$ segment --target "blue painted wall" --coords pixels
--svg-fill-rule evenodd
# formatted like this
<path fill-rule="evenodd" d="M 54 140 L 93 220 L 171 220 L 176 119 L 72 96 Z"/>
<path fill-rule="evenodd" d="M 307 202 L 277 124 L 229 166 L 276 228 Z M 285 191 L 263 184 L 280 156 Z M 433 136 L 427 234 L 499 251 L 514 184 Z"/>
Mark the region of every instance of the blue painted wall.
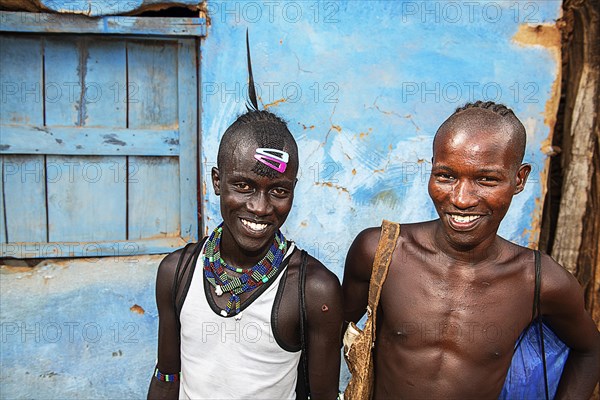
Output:
<path fill-rule="evenodd" d="M 483 2 L 451 1 L 243 2 L 207 3 L 211 25 L 201 47 L 201 157 L 204 230 L 210 230 L 220 222 L 218 203 L 210 185 L 210 168 L 215 165 L 218 142 L 226 127 L 245 109 L 246 83 L 245 30 L 250 29 L 254 71 L 263 104 L 286 119 L 300 145 L 301 169 L 294 207 L 283 231 L 341 276 L 346 250 L 357 232 L 377 224 L 384 218 L 407 223 L 436 217 L 426 191 L 432 138 L 438 126 L 458 105 L 477 99 L 503 101 L 514 109 L 529 131 L 526 160 L 535 166 L 525 192 L 517 196 L 501 228 L 501 235 L 524 245 L 537 240 L 547 165 L 546 149 L 557 97 L 553 84 L 561 78 L 554 48 L 533 44 L 556 32 L 552 27 L 560 15 L 561 1 L 546 0 L 521 2 L 487 1 Z M 157 317 L 154 302 L 154 279 L 159 256 L 68 261 L 27 270 L 3 267 L 0 274 L 0 398 L 144 398 L 156 354 Z M 519 36 L 524 27 L 543 24 L 542 37 Z"/>
<path fill-rule="evenodd" d="M 438 217 L 427 194 L 427 180 L 430 169 L 432 139 L 438 126 L 459 106 L 478 99 L 502 102 L 513 108 L 526 127 L 528 134 L 526 161 L 534 166 L 526 190 L 516 197 L 500 231 L 503 236 L 524 245 L 535 245 L 538 237 L 547 161 L 543 148 L 552 131 L 545 121 L 546 108 L 552 109 L 556 96 L 552 88 L 560 73 L 555 52 L 544 47 L 520 44 L 517 35 L 521 26 L 553 25 L 560 14 L 561 1 L 518 2 L 392 1 L 371 2 L 345 1 L 341 2 L 293 2 L 268 5 L 260 3 L 210 3 L 212 26 L 202 48 L 202 154 L 204 185 L 208 188 L 204 200 L 206 228 L 213 229 L 220 219 L 218 201 L 210 186 L 210 168 L 216 164 L 216 151 L 221 135 L 237 115 L 245 111 L 247 80 L 244 40 L 246 27 L 250 32 L 254 74 L 264 106 L 286 119 L 299 144 L 301 169 L 294 206 L 283 232 L 321 260 L 341 277 L 345 253 L 356 234 L 366 227 L 379 225 L 382 218 L 403 222 L 423 221 Z"/>
<path fill-rule="evenodd" d="M 37 268 L 0 266 L 0 399 L 131 399 L 144 397 L 156 358 L 157 326 L 157 313 L 154 298 L 154 285 L 157 267 L 162 255 L 148 256 L 92 258 L 44 262 Z"/>

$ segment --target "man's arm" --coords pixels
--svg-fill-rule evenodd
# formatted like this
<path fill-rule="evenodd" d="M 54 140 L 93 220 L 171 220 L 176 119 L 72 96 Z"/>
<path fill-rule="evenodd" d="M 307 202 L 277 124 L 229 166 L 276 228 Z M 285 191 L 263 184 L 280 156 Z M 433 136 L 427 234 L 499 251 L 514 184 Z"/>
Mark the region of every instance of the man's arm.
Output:
<path fill-rule="evenodd" d="M 571 350 L 558 387 L 556 399 L 589 399 L 599 378 L 600 364 L 600 334 L 589 314 L 584 308 L 584 298 L 582 289 L 577 280 L 567 271 L 548 256 L 542 255 L 542 272 L 541 305 L 543 318 L 559 337 Z"/>
<path fill-rule="evenodd" d="M 311 398 L 317 400 L 325 399 L 332 400 L 337 398 L 339 387 L 340 355 L 340 343 L 342 324 L 342 296 L 341 287 L 337 276 L 327 269 L 316 259 L 309 257 L 307 268 L 306 287 L 307 328 L 308 338 L 307 348 L 309 381 L 311 390 Z"/>
<path fill-rule="evenodd" d="M 356 237 L 351 246 L 346 257 L 343 282 L 342 287 L 344 303 L 344 312 L 343 317 L 345 322 L 358 322 L 365 313 L 368 302 L 368 295 L 370 278 L 374 259 L 381 232 L 381 227 L 378 227 L 365 229 Z"/>
<path fill-rule="evenodd" d="M 156 284 L 156 300 L 159 317 L 158 348 L 158 362 L 157 366 L 160 372 L 167 374 L 179 374 L 180 370 L 180 340 L 178 320 L 173 302 L 172 291 L 177 262 L 181 253 L 181 249 L 168 255 L 160 264 L 158 270 Z M 164 382 L 159 380 L 152 376 L 148 393 L 148 399 L 177 399 L 179 394 L 179 381 L 173 382 Z"/>

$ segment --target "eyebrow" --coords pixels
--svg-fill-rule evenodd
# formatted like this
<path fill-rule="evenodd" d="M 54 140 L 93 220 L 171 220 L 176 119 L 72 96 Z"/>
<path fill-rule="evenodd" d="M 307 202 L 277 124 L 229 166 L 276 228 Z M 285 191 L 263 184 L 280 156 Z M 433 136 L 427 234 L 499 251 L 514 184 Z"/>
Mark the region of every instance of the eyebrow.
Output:
<path fill-rule="evenodd" d="M 447 166 L 443 165 L 435 165 L 431 168 L 434 170 L 443 170 L 451 172 L 453 171 L 453 169 Z"/>
<path fill-rule="evenodd" d="M 483 173 L 496 173 L 500 174 L 504 171 L 502 169 L 488 168 L 482 168 L 484 169 L 479 169 L 478 172 Z"/>
<path fill-rule="evenodd" d="M 278 186 L 287 187 L 285 188 L 293 187 L 295 180 L 290 181 L 283 179 L 278 179 L 277 177 L 272 179 L 266 178 L 270 181 L 268 186 L 271 187 Z M 241 180 L 246 181 L 252 184 L 256 185 L 257 183 L 256 179 L 243 175 L 236 173 L 232 173 L 229 175 L 229 179 L 234 181 L 237 180 Z"/>
<path fill-rule="evenodd" d="M 483 168 L 474 170 L 478 173 L 493 173 L 502 174 L 504 170 L 503 169 L 493 168 Z M 454 172 L 454 169 L 451 168 L 445 165 L 438 165 L 432 167 L 432 170 L 441 170 L 450 172 Z"/>

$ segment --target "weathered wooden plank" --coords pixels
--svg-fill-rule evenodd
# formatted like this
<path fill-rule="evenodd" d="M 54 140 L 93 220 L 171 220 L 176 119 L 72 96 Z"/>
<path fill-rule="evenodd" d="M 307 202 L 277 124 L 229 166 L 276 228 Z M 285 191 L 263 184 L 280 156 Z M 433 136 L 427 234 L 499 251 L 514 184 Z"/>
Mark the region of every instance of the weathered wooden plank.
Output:
<path fill-rule="evenodd" d="M 128 239 L 133 240 L 152 237 L 180 236 L 180 189 L 178 175 L 179 168 L 177 157 L 130 157 L 129 164 L 129 195 L 128 200 L 129 210 Z"/>
<path fill-rule="evenodd" d="M 45 57 L 45 103 L 46 125 L 51 126 L 81 126 L 85 116 L 85 101 L 84 80 L 85 68 L 81 68 L 87 58 L 86 50 L 83 38 L 67 37 L 50 37 L 45 40 Z"/>
<path fill-rule="evenodd" d="M 95 39 L 88 43 L 85 80 L 84 85 L 85 92 L 84 94 L 86 111 L 85 112 L 86 118 L 82 125 L 89 127 L 110 127 L 127 128 L 127 101 L 126 62 L 126 48 L 125 41 L 121 39 Z"/>
<path fill-rule="evenodd" d="M 178 127 L 177 112 L 178 105 L 182 100 L 178 99 L 177 86 L 177 41 L 159 43 L 134 41 L 128 44 L 128 65 L 129 87 L 136 91 L 130 92 L 129 115 L 129 128 L 145 129 L 163 127 Z M 129 181 L 128 202 L 129 211 L 128 215 L 129 239 L 139 239 L 148 237 L 180 235 L 180 207 L 179 164 L 178 159 L 158 159 L 154 157 L 129 157 L 129 169 L 136 172 Z"/>
<path fill-rule="evenodd" d="M 171 41 L 157 42 L 153 41 L 130 41 L 127 46 L 128 58 L 128 85 L 131 89 L 129 93 L 129 119 L 131 128 L 149 127 L 168 128 L 177 127 L 178 122 L 177 63 L 177 41 Z"/>
<path fill-rule="evenodd" d="M 77 241 L 67 242 L 32 242 L 0 243 L 0 257 L 29 258 L 77 257 L 96 257 L 101 256 L 124 257 L 139 254 L 155 254 L 168 253 L 184 246 L 186 242 L 179 238 L 175 237 L 169 238 L 149 239 L 137 241 L 95 241 L 83 242 Z"/>
<path fill-rule="evenodd" d="M 4 199 L 6 218 L 7 242 L 28 241 L 46 241 L 47 237 L 46 216 L 46 209 L 45 168 L 43 156 L 12 155 L 5 155 L 3 163 Z"/>
<path fill-rule="evenodd" d="M 82 34 L 86 33 L 101 34 L 138 34 L 149 35 L 190 36 L 201 37 L 206 35 L 206 20 L 202 18 L 156 18 L 123 16 L 92 18 L 76 15 L 65 15 L 38 13 L 28 13 L 0 11 L 0 31 L 17 32 L 64 33 L 73 33 Z"/>
<path fill-rule="evenodd" d="M 84 50 L 87 57 L 80 65 L 80 69 L 85 71 L 83 77 L 85 117 L 80 123 L 86 127 L 98 127 L 121 128 L 129 138 L 135 138 L 127 129 L 127 70 L 126 41 L 122 39 L 96 39 L 92 41 L 86 41 Z M 114 234 L 101 237 L 102 240 L 128 239 L 127 234 L 127 183 L 129 172 L 126 167 L 127 163 L 127 157 L 119 156 L 104 156 L 98 158 L 100 165 L 109 165 L 113 168 L 110 172 L 111 180 L 97 182 L 95 188 L 96 192 L 104 196 L 113 196 L 113 201 L 105 203 L 105 209 L 93 219 L 93 225 L 102 230 L 115 219 L 116 224 Z M 123 143 L 132 143 L 117 140 L 105 132 L 90 140 L 89 132 L 86 139 L 88 147 L 90 142 L 102 137 L 105 144 L 113 147 L 118 154 Z M 124 232 L 121 227 L 125 227 Z"/>
<path fill-rule="evenodd" d="M 6 233 L 5 216 L 4 193 L 4 179 L 0 179 L 0 243 L 6 243 Z M 0 178 L 4 176 L 3 169 L 4 171 L 4 156 L 0 155 Z"/>
<path fill-rule="evenodd" d="M 49 238 L 49 242 L 82 242 L 112 240 L 124 240 L 126 236 L 126 191 L 124 171 L 125 171 L 125 157 L 120 158 L 118 163 L 113 160 L 100 157 L 47 156 Z"/>
<path fill-rule="evenodd" d="M 98 155 L 138 155 L 171 156 L 179 154 L 179 134 L 177 130 L 102 128 L 96 128 L 56 126 L 14 126 L 0 125 L 1 134 L 0 139 L 0 154 L 33 154 Z"/>
<path fill-rule="evenodd" d="M 42 52 L 41 39 L 29 37 L 17 37 L 12 35 L 0 36 L 0 67 L 1 79 L 0 124 L 43 125 L 43 111 L 42 94 L 44 85 L 42 71 Z"/>
<path fill-rule="evenodd" d="M 12 124 L 24 126 L 44 124 L 43 100 L 44 83 L 43 74 L 43 52 L 41 38 L 6 36 L 1 36 L 0 41 L 0 71 L 2 75 L 2 98 L 0 102 L 0 120 L 2 124 Z M 46 222 L 45 189 L 44 156 L 31 156 L 15 155 L 3 157 L 2 180 L 3 199 L 2 226 L 1 226 L 3 241 L 46 241 Z M 0 127 L 0 153 L 13 143 L 7 139 L 7 129 Z"/>
<path fill-rule="evenodd" d="M 197 115 L 198 111 L 197 94 L 197 71 L 200 67 L 196 65 L 196 46 L 194 40 L 186 40 L 179 43 L 178 69 L 178 94 L 179 102 L 178 115 L 180 131 L 180 185 L 182 189 L 181 202 L 181 234 L 184 240 L 191 241 L 198 239 L 198 222 L 199 218 L 197 185 L 198 177 L 198 167 L 197 160 L 199 152 L 198 145 L 198 134 Z"/>

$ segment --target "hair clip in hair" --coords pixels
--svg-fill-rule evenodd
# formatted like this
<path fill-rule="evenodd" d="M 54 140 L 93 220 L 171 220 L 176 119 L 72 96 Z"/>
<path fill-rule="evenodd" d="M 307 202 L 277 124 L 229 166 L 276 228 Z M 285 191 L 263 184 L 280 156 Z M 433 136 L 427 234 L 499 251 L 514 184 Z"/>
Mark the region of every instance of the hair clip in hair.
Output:
<path fill-rule="evenodd" d="M 289 154 L 281 150 L 269 148 L 257 148 L 253 158 L 273 169 L 278 172 L 282 173 L 286 170 L 289 159 Z"/>

